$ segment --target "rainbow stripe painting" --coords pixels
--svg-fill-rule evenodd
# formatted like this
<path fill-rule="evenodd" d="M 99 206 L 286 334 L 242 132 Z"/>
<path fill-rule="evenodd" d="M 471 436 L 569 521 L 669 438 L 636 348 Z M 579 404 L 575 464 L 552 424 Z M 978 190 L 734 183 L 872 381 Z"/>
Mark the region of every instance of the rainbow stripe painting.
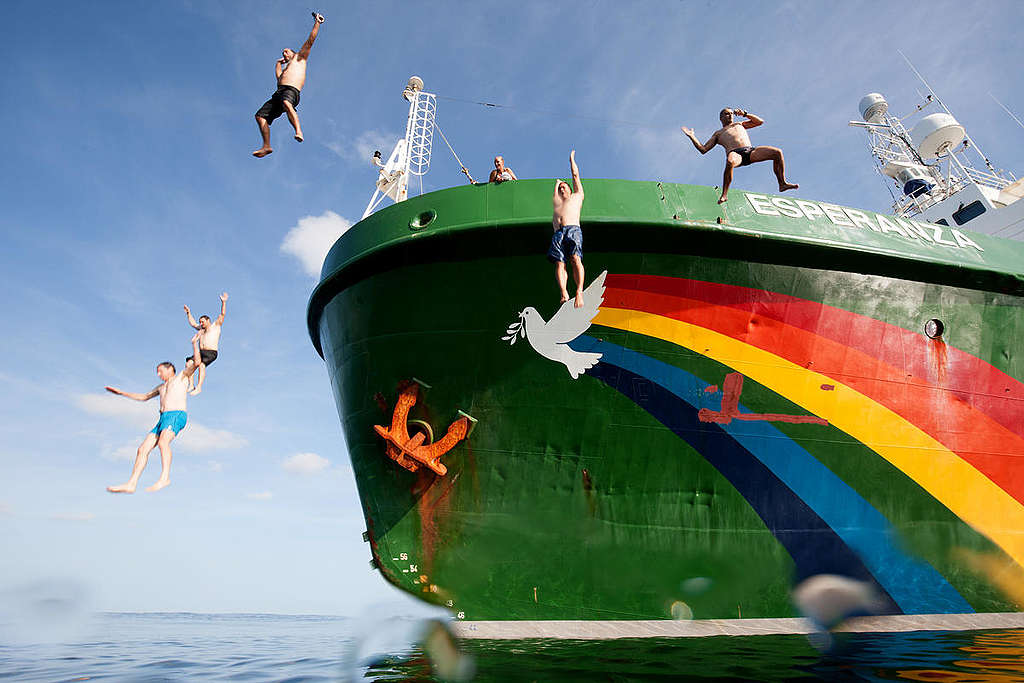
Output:
<path fill-rule="evenodd" d="M 735 487 L 794 560 L 796 578 L 835 572 L 874 582 L 889 600 L 892 613 L 921 614 L 973 612 L 974 608 L 957 587 L 957 576 L 945 576 L 935 566 L 949 567 L 949 558 L 931 558 L 905 546 L 898 523 L 900 501 L 879 496 L 869 477 L 843 475 L 837 459 L 852 444 L 883 464 L 888 476 L 908 479 L 917 496 L 950 511 L 967 527 L 991 541 L 1001 575 L 996 582 L 1009 588 L 1024 576 L 1024 480 L 1018 465 L 1024 452 L 1024 413 L 1016 407 L 1024 396 L 1024 384 L 982 360 L 942 341 L 865 316 L 797 297 L 752 288 L 671 277 L 608 274 L 603 302 L 590 330 L 569 344 L 575 351 L 601 353 L 601 360 L 586 373 L 627 397 L 697 451 Z M 639 338 L 658 353 L 645 353 L 629 348 Z"/>

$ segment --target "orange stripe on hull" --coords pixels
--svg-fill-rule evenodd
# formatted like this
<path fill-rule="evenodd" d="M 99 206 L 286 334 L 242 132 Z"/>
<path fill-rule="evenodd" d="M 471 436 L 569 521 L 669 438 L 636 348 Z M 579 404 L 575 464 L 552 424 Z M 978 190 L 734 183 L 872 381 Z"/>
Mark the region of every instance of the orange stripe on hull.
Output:
<path fill-rule="evenodd" d="M 605 294 L 605 306 L 643 311 L 706 328 L 756 347 L 845 384 L 896 413 L 963 458 L 1017 500 L 1024 503 L 1024 481 L 1020 468 L 1024 454 L 1024 439 L 948 390 L 922 381 L 911 382 L 904 371 L 856 349 L 781 321 L 727 306 L 720 306 L 685 297 L 608 287 Z"/>

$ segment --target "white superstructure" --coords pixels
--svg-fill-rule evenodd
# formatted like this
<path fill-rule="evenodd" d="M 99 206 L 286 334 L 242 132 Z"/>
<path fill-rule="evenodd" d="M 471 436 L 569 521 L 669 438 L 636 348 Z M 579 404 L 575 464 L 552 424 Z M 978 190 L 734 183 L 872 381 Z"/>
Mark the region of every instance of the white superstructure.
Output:
<path fill-rule="evenodd" d="M 896 215 L 954 227 L 963 226 L 971 230 L 1011 238 L 1024 239 L 1024 202 L 1017 201 L 1024 195 L 1024 180 L 1018 180 L 1010 173 L 996 169 L 970 137 L 967 131 L 929 88 L 925 100 L 910 114 L 901 118 L 889 114 L 887 100 L 877 92 L 862 97 L 859 108 L 863 121 L 851 121 L 849 125 L 866 129 L 877 172 L 894 181 L 898 189 L 893 195 L 893 210 Z"/>
<path fill-rule="evenodd" d="M 407 199 L 410 175 L 422 177 L 429 169 L 436 114 L 436 95 L 423 91 L 423 80 L 417 76 L 411 76 L 401 96 L 410 103 L 405 137 L 398 140 L 386 163 L 377 152 L 372 162 L 379 168 L 375 191 L 363 214 L 364 219 L 378 208 L 386 197 L 397 203 Z"/>

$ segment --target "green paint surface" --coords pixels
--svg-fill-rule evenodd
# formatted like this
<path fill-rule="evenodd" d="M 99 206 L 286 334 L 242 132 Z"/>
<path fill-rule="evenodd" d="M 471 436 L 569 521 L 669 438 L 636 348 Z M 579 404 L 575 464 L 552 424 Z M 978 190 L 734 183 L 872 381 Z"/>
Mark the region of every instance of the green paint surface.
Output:
<path fill-rule="evenodd" d="M 326 362 L 377 562 L 385 578 L 401 588 L 473 619 L 668 619 L 673 601 L 685 601 L 696 618 L 795 616 L 789 599 L 793 562 L 747 503 L 704 458 L 627 398 L 586 375 L 573 382 L 563 367 L 539 356 L 523 341 L 511 347 L 500 338 L 522 308 L 534 305 L 547 320 L 558 307 L 552 267 L 544 257 L 550 233 L 550 181 L 522 181 L 495 186 L 457 188 L 419 197 L 381 211 L 353 227 L 332 249 L 309 307 L 310 334 Z M 1024 329 L 1024 304 L 1020 298 L 1024 252 L 1019 244 L 968 234 L 984 252 L 814 221 L 759 215 L 738 191 L 722 211 L 711 188 L 616 181 L 585 181 L 584 250 L 589 282 L 599 272 L 663 275 L 759 288 L 821 302 L 919 332 L 930 317 L 945 321 L 947 343 L 982 358 L 1017 379 L 1024 378 L 1016 340 Z M 890 519 L 905 550 L 934 566 L 979 612 L 1017 609 L 1003 595 L 958 560 L 958 550 L 998 554 L 998 550 L 891 465 L 841 431 L 776 424 Z M 409 417 L 427 420 L 440 435 L 461 409 L 479 420 L 471 438 L 442 458 L 450 470 L 445 477 L 404 471 L 387 458 L 373 424 L 388 425 L 400 382 L 414 377 L 431 385 Z M 588 333 L 685 369 L 710 383 L 722 382 L 725 366 L 662 341 L 594 326 Z M 801 412 L 775 392 L 751 382 L 744 389 L 743 402 L 761 412 Z M 408 222 L 429 210 L 437 215 L 425 228 L 411 230 Z M 686 580 L 699 576 L 712 579 L 704 591 L 688 593 Z"/>

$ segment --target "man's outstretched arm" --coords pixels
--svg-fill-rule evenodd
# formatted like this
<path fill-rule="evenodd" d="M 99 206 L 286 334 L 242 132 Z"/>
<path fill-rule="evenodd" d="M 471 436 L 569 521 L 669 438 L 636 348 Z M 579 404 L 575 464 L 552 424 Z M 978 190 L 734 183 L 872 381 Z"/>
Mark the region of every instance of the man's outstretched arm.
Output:
<path fill-rule="evenodd" d="M 762 119 L 755 115 L 740 109 L 734 109 L 733 112 L 748 119 L 740 124 L 746 129 L 754 128 L 763 124 L 764 122 Z"/>
<path fill-rule="evenodd" d="M 578 167 L 575 161 L 575 150 L 571 150 L 569 158 L 571 171 L 574 188 L 574 192 L 583 195 L 583 187 L 581 181 Z"/>
<path fill-rule="evenodd" d="M 220 296 L 221 304 L 221 309 L 220 313 L 218 317 L 215 321 L 215 324 L 220 325 L 223 323 L 226 313 L 226 302 L 228 298 L 227 292 L 223 292 Z"/>
<path fill-rule="evenodd" d="M 311 49 L 319 31 L 320 26 L 323 22 L 324 18 L 322 15 L 314 13 L 314 24 L 308 37 L 298 53 L 298 58 L 303 60 L 308 59 Z"/>
<path fill-rule="evenodd" d="M 684 126 L 680 128 L 689 139 L 690 139 L 694 146 L 702 155 L 707 153 L 717 145 L 718 132 L 716 131 L 705 144 L 701 144 L 696 137 L 692 128 L 688 128 Z"/>
<path fill-rule="evenodd" d="M 194 329 L 200 329 L 200 327 L 192 315 L 190 309 L 187 305 L 184 305 L 184 311 L 187 317 L 187 320 L 190 326 Z"/>
<path fill-rule="evenodd" d="M 119 389 L 109 386 L 104 387 L 108 392 L 138 401 L 146 401 L 158 395 L 159 391 L 159 387 L 157 387 L 145 394 L 129 392 L 125 392 Z"/>

